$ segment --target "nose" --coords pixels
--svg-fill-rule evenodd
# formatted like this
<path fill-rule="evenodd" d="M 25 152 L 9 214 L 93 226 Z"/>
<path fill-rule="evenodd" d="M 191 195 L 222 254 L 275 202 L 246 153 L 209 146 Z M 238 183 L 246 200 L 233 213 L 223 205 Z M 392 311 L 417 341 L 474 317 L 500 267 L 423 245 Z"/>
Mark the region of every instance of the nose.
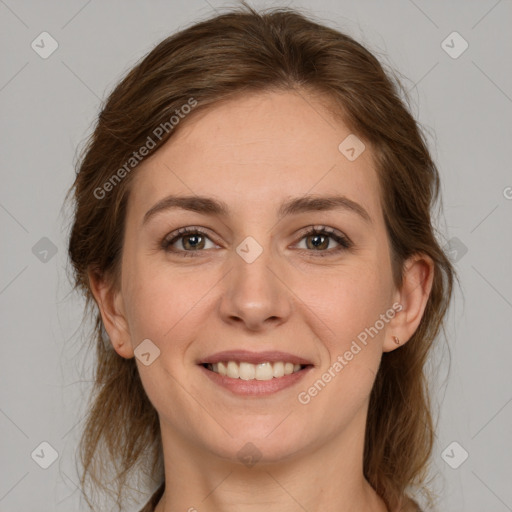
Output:
<path fill-rule="evenodd" d="M 285 281 L 272 257 L 270 250 L 264 249 L 262 253 L 253 261 L 245 259 L 235 252 L 233 254 L 233 267 L 223 281 L 223 291 L 220 306 L 220 313 L 224 322 L 243 325 L 245 329 L 252 331 L 260 331 L 270 328 L 274 328 L 287 320 L 292 310 L 292 294 L 286 285 Z"/>

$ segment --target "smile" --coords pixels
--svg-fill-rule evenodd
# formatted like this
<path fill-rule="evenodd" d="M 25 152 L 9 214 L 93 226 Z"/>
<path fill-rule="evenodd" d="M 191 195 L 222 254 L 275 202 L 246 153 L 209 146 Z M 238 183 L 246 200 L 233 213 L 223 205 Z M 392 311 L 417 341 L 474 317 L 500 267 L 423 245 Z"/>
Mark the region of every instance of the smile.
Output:
<path fill-rule="evenodd" d="M 235 379 L 264 381 L 283 377 L 299 371 L 307 365 L 294 364 L 290 362 L 279 361 L 273 362 L 265 362 L 254 364 L 247 362 L 225 361 L 216 363 L 206 363 L 202 365 L 209 370 L 220 375 Z"/>

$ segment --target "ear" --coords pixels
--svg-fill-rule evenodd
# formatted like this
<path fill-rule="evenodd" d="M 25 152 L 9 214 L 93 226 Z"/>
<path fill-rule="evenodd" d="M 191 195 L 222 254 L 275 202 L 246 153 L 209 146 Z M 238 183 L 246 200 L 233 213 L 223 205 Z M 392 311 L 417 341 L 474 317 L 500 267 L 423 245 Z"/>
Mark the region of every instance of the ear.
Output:
<path fill-rule="evenodd" d="M 407 260 L 404 265 L 402 288 L 396 291 L 395 296 L 395 302 L 401 305 L 402 309 L 398 310 L 395 316 L 390 322 L 388 326 L 386 338 L 383 345 L 383 352 L 389 352 L 405 344 L 412 337 L 419 325 L 425 309 L 432 287 L 434 272 L 434 264 L 432 259 L 428 256 L 424 254 L 415 254 Z M 395 343 L 393 337 L 398 338 L 399 344 Z"/>
<path fill-rule="evenodd" d="M 129 326 L 126 317 L 122 295 L 120 290 L 116 290 L 112 280 L 106 278 L 93 270 L 89 270 L 88 274 L 91 290 L 98 306 L 102 319 L 104 327 L 109 337 L 115 351 L 121 356 L 127 359 L 134 357 L 134 353 L 131 341 Z"/>

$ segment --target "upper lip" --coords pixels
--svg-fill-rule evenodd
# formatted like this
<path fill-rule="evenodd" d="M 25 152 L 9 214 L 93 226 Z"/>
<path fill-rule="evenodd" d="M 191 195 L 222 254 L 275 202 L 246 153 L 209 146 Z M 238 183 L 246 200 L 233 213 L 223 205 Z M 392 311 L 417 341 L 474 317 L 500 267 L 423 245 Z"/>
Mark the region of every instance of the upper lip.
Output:
<path fill-rule="evenodd" d="M 266 362 L 276 362 L 280 361 L 303 365 L 312 365 L 313 363 L 301 357 L 288 353 L 280 351 L 274 351 L 254 352 L 243 350 L 232 350 L 219 352 L 206 357 L 199 362 L 199 364 L 225 362 L 229 361 L 242 362 L 246 362 L 254 364 L 258 364 Z"/>

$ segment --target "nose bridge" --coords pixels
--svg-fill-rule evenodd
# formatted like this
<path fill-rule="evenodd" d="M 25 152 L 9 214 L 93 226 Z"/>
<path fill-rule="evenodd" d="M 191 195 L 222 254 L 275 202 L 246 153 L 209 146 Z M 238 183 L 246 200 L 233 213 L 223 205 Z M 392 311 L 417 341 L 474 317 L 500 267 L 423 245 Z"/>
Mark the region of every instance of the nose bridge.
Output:
<path fill-rule="evenodd" d="M 222 298 L 221 313 L 226 321 L 241 320 L 251 329 L 258 329 L 270 319 L 275 321 L 282 320 L 289 314 L 290 309 L 289 298 L 285 287 L 279 278 L 277 269 L 278 263 L 273 256 L 274 252 L 270 245 L 269 237 L 262 234 L 258 237 L 261 243 L 254 237 L 248 236 L 234 248 L 232 256 L 232 269 L 226 282 L 226 288 Z"/>

